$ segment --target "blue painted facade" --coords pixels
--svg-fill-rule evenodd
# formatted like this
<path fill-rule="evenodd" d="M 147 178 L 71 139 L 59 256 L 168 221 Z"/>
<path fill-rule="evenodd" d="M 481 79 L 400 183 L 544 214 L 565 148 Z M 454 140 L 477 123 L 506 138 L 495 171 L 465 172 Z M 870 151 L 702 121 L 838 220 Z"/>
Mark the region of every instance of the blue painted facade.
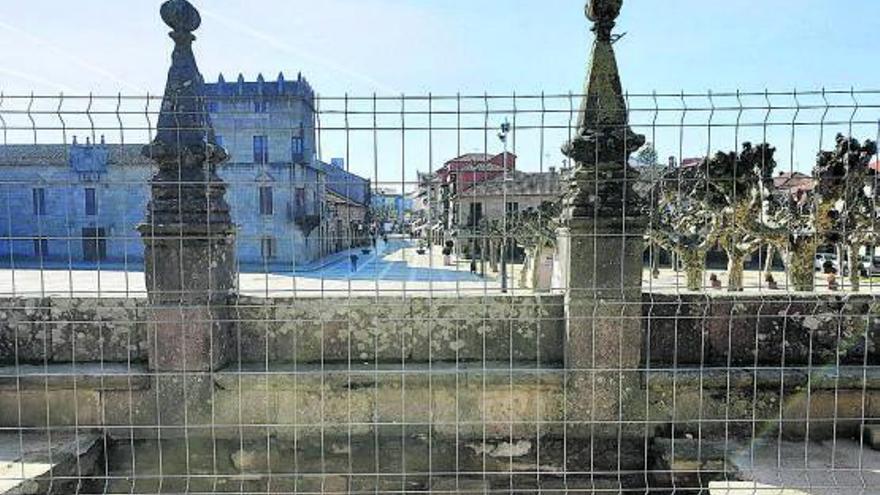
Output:
<path fill-rule="evenodd" d="M 412 198 L 404 194 L 393 192 L 379 190 L 372 193 L 370 204 L 375 212 L 381 212 L 387 217 L 383 220 L 403 220 L 408 212 L 412 211 L 414 206 L 414 202 Z"/>
<path fill-rule="evenodd" d="M 226 83 L 221 75 L 219 82 L 206 85 L 209 110 L 218 140 L 229 152 L 230 160 L 218 166 L 218 173 L 227 185 L 227 198 L 237 230 L 237 255 L 242 269 L 285 271 L 314 262 L 340 247 L 338 223 L 326 202 L 328 190 L 365 206 L 369 204 L 369 181 L 317 159 L 312 89 L 302 77 L 287 82 L 281 74 L 276 81 L 245 82 L 240 75 L 237 82 Z M 142 145 L 78 144 L 0 146 L 0 262 L 4 265 L 32 266 L 41 264 L 79 267 L 112 266 L 141 267 L 143 260 L 143 245 L 136 228 L 144 219 L 149 197 L 148 181 L 155 171 L 154 164 L 140 155 Z"/>
<path fill-rule="evenodd" d="M 140 155 L 140 146 L 82 145 L 13 145 L 0 147 L 0 263 L 7 266 L 15 264 L 31 265 L 40 263 L 78 267 L 104 264 L 141 264 L 143 259 L 143 245 L 135 228 L 143 220 L 149 193 L 147 183 L 153 172 L 153 165 Z"/>

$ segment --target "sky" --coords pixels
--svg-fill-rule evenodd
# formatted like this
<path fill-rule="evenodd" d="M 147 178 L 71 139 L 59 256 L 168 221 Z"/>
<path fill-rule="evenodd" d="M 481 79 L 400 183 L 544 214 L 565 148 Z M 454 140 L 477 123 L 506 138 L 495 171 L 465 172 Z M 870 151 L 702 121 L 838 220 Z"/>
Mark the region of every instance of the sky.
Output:
<path fill-rule="evenodd" d="M 321 96 L 422 95 L 525 95 L 577 93 L 581 89 L 592 37 L 579 0 L 192 0 L 204 17 L 195 47 L 198 62 L 206 80 L 214 80 L 221 71 L 229 81 L 241 73 L 251 81 L 261 72 L 269 80 L 284 72 L 288 79 L 301 72 Z M 615 44 L 625 90 L 633 94 L 717 93 L 835 89 L 880 90 L 880 68 L 874 24 L 880 17 L 880 0 L 627 0 L 615 32 L 626 35 Z M 69 95 L 162 94 L 172 44 L 158 15 L 159 0 L 4 0 L 0 5 L 0 89 L 8 96 L 0 110 L 16 107 L 9 95 L 68 95 L 64 110 L 78 108 Z M 347 155 L 353 170 L 390 181 L 411 179 L 416 169 L 435 168 L 457 151 L 500 151 L 494 132 L 470 131 L 467 136 L 422 136 L 417 130 L 404 137 L 366 131 L 344 143 L 329 121 L 321 158 Z M 677 129 L 638 129 L 656 141 L 661 155 L 693 155 L 696 150 L 733 147 L 743 136 L 726 136 L 723 127 L 714 136 L 695 125 L 710 118 L 696 110 L 683 117 L 669 114 L 670 122 L 695 119 L 694 136 L 682 139 Z M 558 149 L 568 129 L 544 130 L 543 143 L 526 111 L 520 118 L 518 148 L 525 168 L 539 169 L 562 162 Z M 830 125 L 819 133 L 771 129 L 771 135 L 779 134 L 780 157 L 788 167 L 803 168 L 835 129 Z M 513 115 L 511 102 L 493 104 L 491 117 L 480 121 L 479 127 L 493 127 Z M 669 98 L 661 100 L 661 107 L 709 108 L 706 98 Z M 870 108 L 829 121 L 877 121 L 877 110 Z M 779 109 L 769 119 L 817 121 L 821 116 L 804 112 L 795 117 Z M 634 97 L 630 107 L 647 108 L 655 104 L 647 97 Z M 878 95 L 858 96 L 860 106 L 873 106 Z M 569 116 L 560 111 L 549 116 L 563 128 Z M 638 125 L 654 120 L 649 111 L 633 117 Z M 876 138 L 877 126 L 868 124 L 858 132 Z M 468 100 L 466 109 L 484 108 L 484 101 Z M 561 98 L 550 105 L 561 110 L 570 103 Z M 743 117 L 748 121 L 763 121 L 760 113 Z M 721 98 L 714 103 L 722 107 L 733 100 Z M 834 97 L 852 106 L 851 96 Z M 713 122 L 725 122 L 723 110 Z M 51 140 L 48 132 L 35 140 Z M 411 124 L 423 124 L 417 115 Z"/>

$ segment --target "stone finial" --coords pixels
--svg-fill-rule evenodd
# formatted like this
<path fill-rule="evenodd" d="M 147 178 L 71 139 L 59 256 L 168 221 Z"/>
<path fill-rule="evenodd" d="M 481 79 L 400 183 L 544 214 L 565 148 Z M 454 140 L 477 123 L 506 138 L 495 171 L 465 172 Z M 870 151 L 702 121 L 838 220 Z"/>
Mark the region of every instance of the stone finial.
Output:
<path fill-rule="evenodd" d="M 164 22 L 176 32 L 183 32 L 190 33 L 198 29 L 201 23 L 201 17 L 197 10 L 186 0 L 168 0 L 160 7 L 160 14 Z"/>
<path fill-rule="evenodd" d="M 222 72 L 221 72 L 218 77 L 218 83 L 221 84 L 225 84 L 225 78 Z"/>
<path fill-rule="evenodd" d="M 168 0 L 161 6 L 160 13 L 165 23 L 174 30 L 169 34 L 175 44 L 165 90 L 158 120 L 156 136 L 152 144 L 144 148 L 143 155 L 161 162 L 196 165 L 206 161 L 212 165 L 227 159 L 221 147 L 216 146 L 214 133 L 207 111 L 203 78 L 198 69 L 192 49 L 192 42 L 196 39 L 191 33 L 201 25 L 200 13 L 186 0 Z"/>
<path fill-rule="evenodd" d="M 636 198 L 631 192 L 632 183 L 637 176 L 635 171 L 628 167 L 629 155 L 644 144 L 646 138 L 633 132 L 628 123 L 628 114 L 612 43 L 611 31 L 622 6 L 623 0 L 587 0 L 586 15 L 594 24 L 593 30 L 596 34 L 583 92 L 583 97 L 579 113 L 577 136 L 563 147 L 563 153 L 576 162 L 571 189 L 566 199 L 566 211 L 568 216 L 591 216 L 597 211 L 614 215 Z M 600 184 L 596 184 L 597 176 Z"/>
<path fill-rule="evenodd" d="M 588 19 L 594 23 L 594 30 L 599 38 L 610 40 L 611 33 L 621 9 L 623 0 L 589 0 L 586 5 L 585 10 Z"/>

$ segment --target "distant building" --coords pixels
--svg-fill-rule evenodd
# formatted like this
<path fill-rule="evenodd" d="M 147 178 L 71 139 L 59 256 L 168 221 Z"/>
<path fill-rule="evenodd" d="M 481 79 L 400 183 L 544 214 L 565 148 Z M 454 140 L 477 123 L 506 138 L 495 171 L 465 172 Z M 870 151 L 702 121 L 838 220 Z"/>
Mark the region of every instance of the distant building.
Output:
<path fill-rule="evenodd" d="M 798 172 L 780 172 L 773 180 L 774 188 L 777 193 L 786 193 L 792 196 L 799 197 L 815 188 L 816 182 L 814 178 L 808 175 Z"/>
<path fill-rule="evenodd" d="M 476 184 L 504 176 L 505 169 L 509 172 L 515 171 L 517 158 L 513 153 L 503 154 L 469 153 L 449 160 L 435 172 L 418 175 L 418 190 L 413 207 L 417 216 L 416 230 L 430 241 L 436 243 L 441 243 L 445 241 L 446 234 L 455 224 L 456 211 L 453 199 L 460 190 L 464 190 Z"/>
<path fill-rule="evenodd" d="M 227 198 L 237 230 L 237 255 L 241 266 L 281 270 L 294 268 L 346 247 L 353 231 L 351 221 L 363 223 L 369 202 L 369 181 L 318 160 L 316 150 L 314 95 L 307 81 L 301 77 L 287 82 L 281 74 L 276 81 L 245 82 L 241 75 L 236 82 L 227 83 L 221 76 L 217 83 L 206 84 L 209 110 L 219 143 L 229 151 L 229 160 L 218 167 L 218 174 L 227 184 Z M 143 262 L 143 245 L 136 227 L 144 220 L 149 196 L 149 180 L 155 172 L 155 163 L 141 156 L 142 145 L 116 145 L 90 142 L 76 143 L 69 145 L 18 145 L 0 146 L 0 237 L 0 263 L 46 263 L 76 266 L 104 263 L 138 265 Z"/>
<path fill-rule="evenodd" d="M 143 221 L 149 196 L 147 182 L 153 173 L 153 163 L 140 155 L 141 146 L 123 146 L 75 142 L 71 145 L 0 145 L 0 262 L 5 265 L 21 262 L 56 263 L 71 266 L 109 262 L 140 264 L 143 260 L 143 244 L 135 227 Z"/>
<path fill-rule="evenodd" d="M 280 73 L 276 81 L 265 81 L 261 74 L 255 82 L 247 82 L 240 74 L 235 82 L 227 82 L 221 74 L 217 83 L 205 84 L 209 111 L 218 141 L 229 152 L 229 160 L 220 166 L 219 174 L 228 184 L 227 200 L 233 207 L 233 220 L 238 225 L 237 250 L 241 263 L 287 267 L 310 262 L 333 251 L 328 232 L 330 221 L 325 195 L 326 172 L 316 155 L 314 93 L 308 82 L 300 76 L 288 81 Z"/>
<path fill-rule="evenodd" d="M 375 220 L 382 222 L 404 222 L 411 211 L 412 212 L 414 203 L 412 198 L 406 194 L 393 190 L 380 188 L 373 191 L 371 199 L 371 204 L 374 214 Z"/>
<path fill-rule="evenodd" d="M 531 172 L 514 171 L 505 176 L 499 176 L 473 184 L 457 192 L 452 198 L 452 208 L 451 229 L 466 230 L 478 228 L 483 220 L 501 220 L 508 214 L 538 208 L 545 202 L 554 202 L 561 199 L 567 187 L 566 171 L 561 172 L 552 167 L 548 172 Z"/>
<path fill-rule="evenodd" d="M 322 164 L 326 175 L 326 201 L 330 210 L 331 223 L 327 235 L 335 251 L 358 246 L 369 242 L 369 209 L 371 202 L 370 181 L 345 170 L 345 163 L 343 158 L 333 158 L 329 164 Z"/>

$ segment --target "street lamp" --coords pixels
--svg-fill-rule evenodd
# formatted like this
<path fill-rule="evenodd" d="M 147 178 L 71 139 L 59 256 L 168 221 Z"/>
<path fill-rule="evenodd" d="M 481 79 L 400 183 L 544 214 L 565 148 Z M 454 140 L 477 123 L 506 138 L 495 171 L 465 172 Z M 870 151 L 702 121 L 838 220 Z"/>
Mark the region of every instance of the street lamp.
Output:
<path fill-rule="evenodd" d="M 498 137 L 502 143 L 504 151 L 502 160 L 503 164 L 503 179 L 502 190 L 503 202 L 502 235 L 501 278 L 501 293 L 508 293 L 507 264 L 508 245 L 507 232 L 507 217 L 508 213 L 507 196 L 508 166 L 507 167 L 508 149 L 508 137 L 511 127 L 507 119 L 502 123 Z"/>

